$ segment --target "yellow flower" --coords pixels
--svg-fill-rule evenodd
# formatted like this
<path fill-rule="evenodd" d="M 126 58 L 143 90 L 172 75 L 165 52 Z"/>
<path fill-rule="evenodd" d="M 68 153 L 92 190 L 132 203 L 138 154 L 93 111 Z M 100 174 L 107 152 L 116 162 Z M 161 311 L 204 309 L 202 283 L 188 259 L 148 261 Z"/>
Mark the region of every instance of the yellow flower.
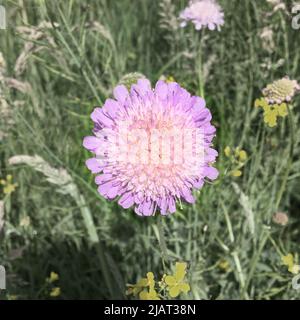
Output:
<path fill-rule="evenodd" d="M 295 263 L 289 271 L 294 274 L 298 274 L 300 271 L 300 266 L 299 265 L 295 265 Z"/>
<path fill-rule="evenodd" d="M 132 285 L 127 292 L 127 294 L 131 294 L 135 295 L 139 294 L 139 298 L 142 300 L 160 300 L 160 299 L 155 289 L 155 286 L 154 275 L 151 271 L 147 273 L 147 278 L 142 278 L 136 285 Z M 149 287 L 149 291 L 144 289 L 146 288 Z"/>
<path fill-rule="evenodd" d="M 230 172 L 231 176 L 236 177 L 240 177 L 242 175 L 242 171 L 240 170 L 234 170 Z"/>
<path fill-rule="evenodd" d="M 221 260 L 218 265 L 220 269 L 221 269 L 226 272 L 228 272 L 230 268 L 230 265 L 228 261 L 226 260 Z"/>
<path fill-rule="evenodd" d="M 5 179 L 1 179 L 0 182 L 1 185 L 3 185 L 3 190 L 4 194 L 8 195 L 15 191 L 15 190 L 18 185 L 17 183 L 12 183 L 12 175 L 7 175 L 6 177 L 6 181 Z"/>
<path fill-rule="evenodd" d="M 264 108 L 264 107 L 268 106 L 268 103 L 265 98 L 259 98 L 261 99 L 256 99 L 255 102 L 255 104 L 254 104 L 256 108 L 260 107 Z"/>
<path fill-rule="evenodd" d="M 51 271 L 50 276 L 51 277 L 47 278 L 47 282 L 52 283 L 59 280 L 59 275 L 57 273 L 53 272 L 52 273 Z"/>
<path fill-rule="evenodd" d="M 288 107 L 286 101 L 290 101 L 289 96 L 284 97 L 283 91 L 284 91 L 283 87 L 288 83 L 292 86 L 294 82 L 285 78 L 274 83 L 274 88 L 278 85 L 279 87 L 283 85 L 283 86 L 276 94 L 275 92 L 277 89 L 273 92 L 272 92 L 271 96 L 267 95 L 274 89 L 271 89 L 273 84 L 268 86 L 264 91 L 265 97 L 259 98 L 261 99 L 256 99 L 254 103 L 255 107 L 261 107 L 264 111 L 264 122 L 270 127 L 275 127 L 277 124 L 277 117 L 286 117 L 288 114 Z M 282 89 L 282 96 L 280 97 L 279 91 Z M 289 91 L 292 88 L 290 87 Z"/>
<path fill-rule="evenodd" d="M 126 292 L 127 295 L 131 295 L 131 294 L 136 296 L 137 295 L 146 287 L 147 287 L 148 282 L 147 278 L 141 278 L 136 284 L 132 285 L 128 285 L 129 287 Z"/>
<path fill-rule="evenodd" d="M 284 256 L 283 255 L 281 259 L 283 263 L 283 264 L 287 266 L 289 272 L 294 274 L 298 274 L 300 270 L 300 266 L 295 264 L 294 262 L 294 258 L 292 254 L 290 252 L 288 255 Z"/>
<path fill-rule="evenodd" d="M 240 177 L 242 174 L 241 168 L 244 167 L 246 161 L 248 157 L 247 152 L 239 147 L 237 147 L 233 149 L 228 146 L 224 149 L 225 156 L 230 158 L 231 166 L 229 173 L 229 175 L 233 176 L 234 177 Z"/>
<path fill-rule="evenodd" d="M 144 291 L 140 292 L 139 296 L 140 300 L 160 300 L 160 299 L 156 291 L 154 290 L 149 290 L 149 293 L 148 291 Z"/>
<path fill-rule="evenodd" d="M 264 110 L 264 121 L 271 127 L 273 127 L 277 125 L 277 118 L 280 117 L 286 117 L 288 114 L 288 108 L 286 103 L 281 103 L 280 105 L 276 104 L 270 105 L 268 105 L 263 108 Z"/>
<path fill-rule="evenodd" d="M 175 298 L 182 292 L 186 293 L 190 291 L 190 286 L 187 282 L 183 282 L 186 274 L 186 270 L 187 264 L 183 262 L 181 263 L 176 263 L 175 272 L 174 276 L 168 275 L 165 278 L 165 282 L 168 287 L 170 296 L 173 298 Z"/>
<path fill-rule="evenodd" d="M 293 265 L 293 256 L 290 252 L 288 255 L 284 256 L 283 255 L 281 259 L 283 263 L 283 264 L 289 267 L 292 265 Z"/>
<path fill-rule="evenodd" d="M 245 162 L 247 159 L 247 155 L 246 151 L 242 150 L 240 150 L 238 156 L 239 156 L 239 160 L 242 162 Z"/>
<path fill-rule="evenodd" d="M 278 110 L 275 106 L 271 106 L 269 105 L 265 107 L 264 108 L 264 122 L 270 126 L 268 127 L 275 127 L 277 124 Z"/>
<path fill-rule="evenodd" d="M 147 273 L 147 278 L 143 278 L 139 280 L 137 284 L 133 285 L 129 285 L 129 288 L 126 293 L 128 295 L 132 294 L 134 295 L 138 295 L 139 293 L 139 298 L 142 300 L 160 300 L 160 299 L 155 289 L 155 284 L 154 275 L 151 271 Z M 149 287 L 149 291 L 143 289 L 145 289 L 146 288 Z"/>
<path fill-rule="evenodd" d="M 231 153 L 231 148 L 229 146 L 225 146 L 227 147 L 224 149 L 225 156 L 228 157 L 229 157 Z"/>
<path fill-rule="evenodd" d="M 283 104 L 278 105 L 277 109 L 279 116 L 284 117 L 288 115 L 288 111 L 287 104 L 285 103 L 281 103 Z"/>
<path fill-rule="evenodd" d="M 61 295 L 61 289 L 58 287 L 56 287 L 52 289 L 50 293 L 50 297 L 57 297 Z"/>
<path fill-rule="evenodd" d="M 152 272 L 148 272 L 147 275 L 147 284 L 149 287 L 149 291 L 142 291 L 139 296 L 141 300 L 160 300 L 160 299 L 155 289 L 155 286 L 154 275 Z"/>

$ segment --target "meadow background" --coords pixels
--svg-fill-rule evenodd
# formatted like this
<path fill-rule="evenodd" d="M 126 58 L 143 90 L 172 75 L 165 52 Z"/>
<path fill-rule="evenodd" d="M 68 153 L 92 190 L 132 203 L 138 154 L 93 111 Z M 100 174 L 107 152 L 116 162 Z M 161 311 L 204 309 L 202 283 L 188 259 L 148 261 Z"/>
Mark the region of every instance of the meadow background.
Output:
<path fill-rule="evenodd" d="M 277 1 L 281 6 L 265 0 L 219 0 L 225 14 L 225 24 L 220 32 L 205 31 L 196 38 L 192 27 L 179 29 L 177 18 L 180 12 L 187 4 L 187 0 L 106 0 L 92 1 L 9 0 L 0 2 L 7 10 L 7 30 L 0 30 L 0 47 L 3 57 L 0 62 L 1 107 L 0 112 L 0 179 L 12 175 L 11 191 L 0 185 L 0 264 L 7 268 L 7 290 L 0 293 L 1 299 L 125 299 L 126 283 L 134 283 L 150 271 L 161 277 L 163 272 L 158 239 L 156 217 L 142 218 L 99 196 L 93 178 L 83 162 L 91 156 L 82 146 L 83 137 L 91 134 L 92 123 L 89 117 L 95 105 L 101 105 L 128 73 L 139 72 L 155 83 L 160 77 L 172 77 L 193 94 L 199 94 L 198 76 L 200 68 L 196 53 L 199 40 L 202 46 L 202 71 L 205 82 L 205 97 L 218 131 L 214 143 L 219 155 L 216 166 L 220 172 L 219 180 L 205 186 L 197 196 L 197 203 L 192 206 L 185 206 L 163 220 L 171 270 L 176 261 L 185 261 L 189 263 L 188 277 L 192 291 L 181 298 L 200 299 L 299 299 L 299 292 L 292 288 L 293 275 L 282 262 L 282 256 L 292 253 L 297 264 L 299 249 L 300 225 L 300 196 L 299 97 L 295 100 L 293 127 L 286 117 L 274 129 L 264 125 L 262 112 L 254 107 L 254 101 L 261 96 L 261 90 L 269 83 L 286 75 L 299 81 L 300 43 L 300 30 L 293 30 L 291 23 L 291 1 Z M 248 155 L 239 178 L 229 174 L 236 164 L 223 154 L 226 146 L 244 149 Z M 272 216 L 279 211 L 286 212 L 289 220 L 285 226 L 274 223 Z M 292 133 L 294 151 L 289 171 L 289 156 Z M 47 279 L 52 271 L 59 275 L 59 279 L 51 283 Z M 53 288 L 60 288 L 60 292 L 53 293 Z"/>

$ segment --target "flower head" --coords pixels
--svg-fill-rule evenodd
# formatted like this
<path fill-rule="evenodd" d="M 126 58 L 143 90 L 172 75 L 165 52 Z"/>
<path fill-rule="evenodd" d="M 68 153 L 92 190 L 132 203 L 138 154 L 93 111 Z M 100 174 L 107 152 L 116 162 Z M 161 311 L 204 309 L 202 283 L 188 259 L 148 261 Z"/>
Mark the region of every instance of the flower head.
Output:
<path fill-rule="evenodd" d="M 17 183 L 13 183 L 12 181 L 13 179 L 12 175 L 7 175 L 6 178 L 6 180 L 1 178 L 0 183 L 3 187 L 3 190 L 4 194 L 8 195 L 15 191 L 18 185 Z"/>
<path fill-rule="evenodd" d="M 282 256 L 281 259 L 283 264 L 288 267 L 288 270 L 289 272 L 294 274 L 298 274 L 300 270 L 300 266 L 296 264 L 295 263 L 293 254 L 290 253 L 285 256 Z"/>
<path fill-rule="evenodd" d="M 147 275 L 147 286 L 149 286 L 149 291 L 144 291 L 146 290 L 141 291 L 139 295 L 141 301 L 142 300 L 160 300 L 160 299 L 155 289 L 155 286 L 154 275 L 152 272 L 148 272 Z"/>
<path fill-rule="evenodd" d="M 234 149 L 228 146 L 226 146 L 225 150 L 224 148 L 224 153 L 227 158 L 229 158 L 230 161 L 232 165 L 232 168 L 230 172 L 229 172 L 231 176 L 235 177 L 239 177 L 242 175 L 242 171 L 239 169 L 243 168 L 248 158 L 247 152 L 239 147 L 237 147 Z"/>
<path fill-rule="evenodd" d="M 184 279 L 186 275 L 186 270 L 187 264 L 183 262 L 179 263 L 178 261 L 176 264 L 175 271 L 174 275 L 167 275 L 164 279 L 165 282 L 168 288 L 170 296 L 173 298 L 175 298 L 180 295 L 181 292 L 186 293 L 190 291 L 190 286 L 186 281 L 185 283 Z"/>
<path fill-rule="evenodd" d="M 186 23 L 190 21 L 195 25 L 195 30 L 200 30 L 207 27 L 210 30 L 216 30 L 214 29 L 220 30 L 220 28 L 224 23 L 224 14 L 222 11 L 221 7 L 217 4 L 215 0 L 193 0 L 195 1 L 190 1 L 189 6 L 182 11 L 179 17 L 182 21 L 180 26 L 184 27 L 188 24 Z"/>
<path fill-rule="evenodd" d="M 263 109 L 264 113 L 264 122 L 271 128 L 276 126 L 278 117 L 282 117 L 283 118 L 287 116 L 288 114 L 288 108 L 287 103 L 284 102 L 280 104 L 269 104 L 266 99 L 266 98 L 262 97 L 264 98 L 256 99 L 255 104 L 256 108 L 260 107 Z"/>
<path fill-rule="evenodd" d="M 56 273 L 52 271 L 50 274 L 49 278 L 48 278 L 45 280 L 49 283 L 52 283 L 58 281 L 59 279 L 59 275 Z"/>
<path fill-rule="evenodd" d="M 218 266 L 222 271 L 227 272 L 230 270 L 230 265 L 228 261 L 224 259 L 222 259 L 218 264 Z"/>
<path fill-rule="evenodd" d="M 205 178 L 213 180 L 217 178 L 219 172 L 211 165 L 215 160 L 218 154 L 211 146 L 216 129 L 211 124 L 211 113 L 205 106 L 205 100 L 199 97 L 192 96 L 175 82 L 169 83 L 159 80 L 153 90 L 148 79 L 140 79 L 136 84 L 132 86 L 130 92 L 122 85 L 116 87 L 114 91 L 115 100 L 111 99 L 106 100 L 103 108 L 96 108 L 91 115 L 94 125 L 94 136 L 85 137 L 83 144 L 89 151 L 93 152 L 95 156 L 86 162 L 87 167 L 94 173 L 98 174 L 95 181 L 98 186 L 98 192 L 107 199 L 119 198 L 119 204 L 124 208 L 135 207 L 135 211 L 138 215 L 147 216 L 154 215 L 157 210 L 164 215 L 176 212 L 176 201 L 184 200 L 189 203 L 195 203 L 191 190 L 202 188 Z"/>
<path fill-rule="evenodd" d="M 289 220 L 288 215 L 286 213 L 282 212 L 278 212 L 273 215 L 273 222 L 279 225 L 283 226 L 287 225 L 287 224 Z"/>
<path fill-rule="evenodd" d="M 147 273 L 147 278 L 143 278 L 138 281 L 137 284 L 133 285 L 129 285 L 128 284 L 129 288 L 126 293 L 128 295 L 132 294 L 136 296 L 137 295 L 139 295 L 140 300 L 160 300 L 160 298 L 155 288 L 156 283 L 154 279 L 154 275 L 152 271 Z"/>
<path fill-rule="evenodd" d="M 56 288 L 52 288 L 52 289 L 49 295 L 51 296 L 49 297 L 54 297 L 52 298 L 59 297 L 61 294 L 61 289 L 58 287 L 54 287 Z"/>
<path fill-rule="evenodd" d="M 287 76 L 283 78 L 272 83 L 267 85 L 268 86 L 262 90 L 263 94 L 268 104 L 281 104 L 284 102 L 290 102 L 296 93 L 300 91 L 300 86 L 297 82 L 296 80 L 292 80 Z"/>

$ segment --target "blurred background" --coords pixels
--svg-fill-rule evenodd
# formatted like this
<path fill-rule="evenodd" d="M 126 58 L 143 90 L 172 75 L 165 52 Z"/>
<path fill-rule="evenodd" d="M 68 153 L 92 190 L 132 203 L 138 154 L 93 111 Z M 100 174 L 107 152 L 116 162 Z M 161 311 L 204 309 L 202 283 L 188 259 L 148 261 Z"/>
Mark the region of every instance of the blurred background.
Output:
<path fill-rule="evenodd" d="M 193 94 L 199 94 L 198 77 L 200 68 L 204 79 L 205 98 L 218 131 L 214 143 L 219 155 L 216 166 L 221 173 L 217 181 L 204 187 L 197 196 L 197 203 L 192 206 L 185 205 L 174 214 L 163 219 L 168 252 L 172 262 L 185 261 L 189 264 L 188 275 L 191 291 L 181 298 L 200 299 L 299 299 L 299 291 L 292 288 L 292 280 L 297 272 L 300 230 L 300 198 L 299 97 L 294 100 L 293 127 L 287 118 L 280 120 L 275 128 L 266 127 L 261 110 L 254 108 L 254 103 L 268 83 L 286 76 L 299 81 L 300 31 L 292 27 L 294 2 L 275 0 L 219 0 L 225 15 L 225 23 L 220 32 L 206 30 L 196 34 L 191 25 L 180 29 L 178 15 L 188 4 L 188 0 L 100 0 L 96 1 L 0 0 L 0 4 L 6 10 L 6 29 L 0 29 L 0 262 L 6 268 L 7 290 L 0 291 L 0 299 L 126 299 L 126 284 L 136 282 L 150 271 L 161 277 L 163 273 L 155 218 L 140 218 L 130 209 L 125 211 L 117 203 L 108 201 L 98 195 L 93 176 L 84 164 L 90 156 L 82 146 L 83 137 L 91 134 L 90 114 L 95 106 L 101 106 L 116 85 L 144 75 L 154 84 L 159 79 L 174 80 Z M 200 67 L 197 52 L 200 41 L 202 49 L 202 63 Z M 242 159 L 230 155 L 244 150 Z M 293 139 L 293 155 L 289 156 L 291 139 Z"/>

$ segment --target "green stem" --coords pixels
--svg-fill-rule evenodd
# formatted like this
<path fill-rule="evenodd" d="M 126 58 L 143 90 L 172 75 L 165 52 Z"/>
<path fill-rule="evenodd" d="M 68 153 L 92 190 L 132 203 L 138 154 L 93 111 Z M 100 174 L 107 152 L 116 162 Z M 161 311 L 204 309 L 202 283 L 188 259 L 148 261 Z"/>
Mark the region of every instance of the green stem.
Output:
<path fill-rule="evenodd" d="M 285 61 L 287 68 L 288 73 L 290 73 L 290 59 L 289 44 L 289 40 L 288 35 L 289 33 L 287 28 L 286 19 L 282 13 L 283 12 L 279 11 L 280 13 L 281 19 L 281 23 L 283 31 L 284 43 L 285 57 Z"/>
<path fill-rule="evenodd" d="M 251 265 L 244 288 L 243 292 L 246 293 L 249 285 L 254 273 L 258 262 L 267 240 L 269 236 L 269 231 L 264 229 L 262 233 L 261 241 L 259 247 L 257 251 L 253 256 L 250 263 Z"/>
<path fill-rule="evenodd" d="M 233 230 L 231 222 L 227 209 L 224 204 L 223 201 L 221 203 L 225 217 L 227 227 L 229 235 L 229 236 L 231 243 L 234 243 L 235 239 L 234 237 Z"/>
<path fill-rule="evenodd" d="M 244 273 L 243 273 L 241 265 L 240 260 L 236 251 L 235 250 L 232 254 L 237 270 L 237 272 L 241 288 L 242 292 L 244 290 L 245 286 L 245 280 Z"/>
<path fill-rule="evenodd" d="M 163 268 L 165 273 L 166 271 L 166 267 L 167 253 L 167 249 L 165 237 L 163 227 L 162 215 L 158 215 L 157 222 L 157 226 L 159 239 L 159 243 L 161 254 Z"/>
<path fill-rule="evenodd" d="M 277 211 L 286 188 L 287 183 L 289 175 L 292 165 L 294 151 L 295 135 L 293 116 L 292 110 L 290 109 L 289 105 L 287 105 L 288 113 L 288 117 L 290 125 L 290 135 L 289 156 L 287 164 L 286 170 L 283 177 L 282 183 L 279 190 L 278 194 L 276 198 L 275 211 Z"/>
<path fill-rule="evenodd" d="M 197 33 L 195 38 L 197 51 L 196 65 L 198 77 L 199 89 L 199 95 L 204 98 L 204 83 L 203 75 L 202 56 L 202 41 L 203 33 L 201 33 L 201 38 L 198 37 L 198 33 Z"/>

